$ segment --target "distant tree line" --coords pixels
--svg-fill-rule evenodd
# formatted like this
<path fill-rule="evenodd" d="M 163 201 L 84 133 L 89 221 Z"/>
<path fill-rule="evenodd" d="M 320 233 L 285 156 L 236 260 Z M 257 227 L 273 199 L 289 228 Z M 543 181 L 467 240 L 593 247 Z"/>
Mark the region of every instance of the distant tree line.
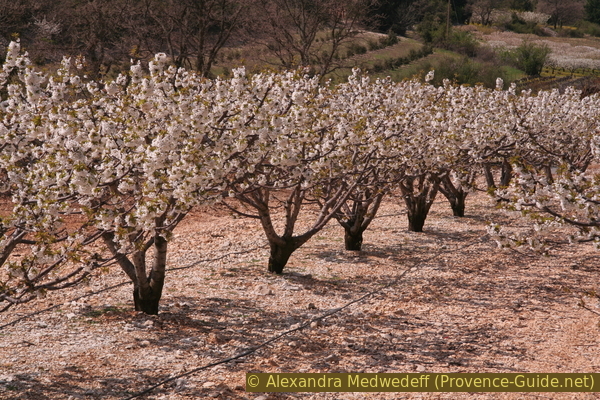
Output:
<path fill-rule="evenodd" d="M 576 22 L 583 19 L 591 22 L 600 24 L 600 0 L 449 0 L 380 0 L 371 12 L 376 21 L 376 27 L 382 31 L 392 30 L 398 34 L 403 35 L 408 29 L 421 22 L 439 24 L 446 21 L 448 12 L 448 5 L 450 5 L 450 20 L 452 24 L 465 24 L 473 15 L 488 25 L 491 15 L 495 10 L 506 9 L 516 11 L 539 11 L 550 15 L 549 23 L 555 27 Z"/>
<path fill-rule="evenodd" d="M 17 38 L 37 66 L 57 66 L 63 55 L 84 57 L 86 71 L 90 77 L 114 77 L 127 70 L 132 62 L 147 61 L 157 52 L 164 52 L 175 66 L 194 70 L 209 78 L 215 66 L 224 61 L 224 50 L 247 45 L 254 50 L 262 65 L 270 65 L 277 69 L 293 69 L 309 66 L 314 74 L 322 76 L 344 65 L 340 55 L 358 33 L 366 29 L 402 35 L 414 29 L 425 42 L 452 50 L 449 26 L 475 19 L 489 23 L 491 14 L 496 10 L 539 11 L 551 16 L 548 22 L 556 27 L 586 18 L 591 22 L 600 22 L 600 0 L 222 0 L 59 0 L 50 2 L 41 0 L 0 0 L 0 61 L 9 42 Z"/>
<path fill-rule="evenodd" d="M 85 57 L 87 72 L 93 76 L 117 75 L 120 71 L 127 70 L 131 61 L 148 60 L 158 52 L 165 52 L 176 66 L 195 70 L 205 76 L 209 76 L 223 48 L 248 44 L 259 45 L 268 51 L 267 61 L 286 68 L 295 68 L 299 66 L 316 66 L 316 73 L 323 74 L 336 68 L 334 54 L 343 43 L 366 27 L 370 27 L 371 10 L 375 0 L 103 0 L 60 0 L 51 2 L 39 0 L 0 0 L 0 46 L 5 49 L 11 40 L 18 38 L 34 63 L 41 66 L 58 63 L 64 54 Z"/>
<path fill-rule="evenodd" d="M 380 0 L 372 11 L 372 15 L 375 19 L 377 29 L 383 31 L 392 30 L 398 34 L 403 35 L 416 24 L 424 20 L 431 19 L 436 20 L 439 22 L 446 21 L 448 0 Z M 467 0 L 451 0 L 451 9 L 450 16 L 452 24 L 464 24 L 468 16 L 466 8 L 467 4 Z"/>

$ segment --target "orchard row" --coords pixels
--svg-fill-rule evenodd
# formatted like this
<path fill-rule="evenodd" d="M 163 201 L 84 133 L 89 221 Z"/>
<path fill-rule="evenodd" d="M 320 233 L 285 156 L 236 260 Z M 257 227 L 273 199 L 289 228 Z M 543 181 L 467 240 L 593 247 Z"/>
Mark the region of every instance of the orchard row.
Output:
<path fill-rule="evenodd" d="M 139 63 L 113 81 L 94 81 L 79 75 L 79 62 L 66 59 L 54 74 L 35 71 L 17 43 L 11 43 L 0 77 L 0 188 L 11 208 L 0 218 L 0 310 L 32 299 L 47 291 L 69 287 L 87 278 L 92 270 L 117 263 L 134 283 L 135 309 L 156 314 L 164 281 L 168 245 L 175 227 L 194 206 L 220 202 L 239 214 L 260 220 L 270 247 L 269 270 L 281 274 L 291 254 L 334 218 L 344 227 L 346 249 L 360 250 L 362 235 L 375 216 L 384 196 L 399 192 L 407 207 L 409 230 L 422 231 L 429 208 L 439 191 L 447 198 L 456 216 L 464 216 L 465 198 L 474 187 L 475 177 L 483 173 L 492 192 L 516 208 L 535 209 L 552 217 L 540 220 L 541 225 L 563 220 L 581 227 L 584 240 L 593 240 L 597 234 L 598 180 L 587 168 L 598 160 L 599 97 L 583 97 L 575 90 L 517 94 L 514 87 L 504 91 L 500 80 L 496 90 L 445 84 L 439 88 L 417 79 L 396 83 L 386 80 L 373 81 L 356 70 L 346 83 L 333 87 L 320 85 L 317 79 L 295 72 L 246 75 L 243 69 L 235 70 L 232 79 L 209 80 L 187 70 L 171 67 L 165 54 L 158 54 L 145 70 Z M 305 213 L 310 227 L 298 232 L 297 221 Z M 501 244 L 508 240 L 496 226 L 490 230 Z M 14 256 L 15 249 L 28 248 L 20 259 Z M 502 170 L 500 182 L 495 182 L 495 170 Z"/>

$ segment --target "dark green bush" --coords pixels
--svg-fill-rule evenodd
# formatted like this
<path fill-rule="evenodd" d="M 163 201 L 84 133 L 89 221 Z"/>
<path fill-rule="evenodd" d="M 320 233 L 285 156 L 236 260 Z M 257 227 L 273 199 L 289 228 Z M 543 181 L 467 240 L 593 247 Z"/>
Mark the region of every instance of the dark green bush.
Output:
<path fill-rule="evenodd" d="M 584 36 L 584 32 L 578 29 L 572 30 L 574 29 L 567 29 L 567 35 L 568 37 L 577 38 L 583 38 Z"/>
<path fill-rule="evenodd" d="M 551 51 L 547 45 L 537 45 L 533 43 L 524 41 L 522 44 L 511 52 L 512 59 L 516 67 L 524 71 L 528 76 L 536 76 L 540 75 L 543 68 Z"/>
<path fill-rule="evenodd" d="M 367 51 L 367 47 L 363 45 L 356 43 L 350 43 L 348 46 L 348 54 L 352 53 L 352 55 L 356 54 L 365 54 Z M 351 55 L 348 55 L 348 57 L 351 57 Z"/>
<path fill-rule="evenodd" d="M 384 71 L 385 69 L 385 64 L 380 61 L 376 61 L 373 66 L 372 69 L 372 70 L 374 73 L 378 73 Z"/>
<path fill-rule="evenodd" d="M 535 32 L 542 32 L 537 28 L 537 24 L 533 22 L 527 22 L 520 18 L 518 16 L 515 12 L 512 15 L 511 21 L 504 24 L 504 28 L 513 32 L 523 34 L 538 34 Z"/>
<path fill-rule="evenodd" d="M 502 67 L 492 63 L 482 62 L 478 62 L 466 57 L 457 58 L 451 57 L 446 57 L 437 66 L 432 67 L 435 71 L 434 80 L 431 82 L 435 85 L 441 85 L 444 79 L 448 79 L 457 84 L 467 84 L 473 86 L 479 84 L 489 88 L 495 88 L 496 84 L 496 78 L 501 77 L 507 86 L 510 78 Z"/>
<path fill-rule="evenodd" d="M 479 48 L 479 44 L 475 37 L 469 32 L 457 30 L 453 30 L 450 35 L 450 37 L 446 47 L 451 50 L 470 57 L 475 57 L 477 54 Z"/>
<path fill-rule="evenodd" d="M 444 41 L 446 37 L 446 28 L 445 24 L 441 23 L 436 19 L 426 16 L 417 27 L 417 31 L 425 43 L 440 43 Z"/>
<path fill-rule="evenodd" d="M 592 22 L 586 21 L 581 21 L 576 25 L 578 29 L 579 30 L 585 34 L 587 34 L 591 36 L 600 37 L 600 25 Z"/>
<path fill-rule="evenodd" d="M 380 46 L 380 43 L 377 41 L 370 39 L 368 41 L 368 47 L 369 51 L 373 51 L 378 50 L 385 46 Z"/>
<path fill-rule="evenodd" d="M 399 40 L 396 33 L 394 31 L 390 30 L 387 36 L 385 37 L 380 38 L 379 41 L 382 47 L 383 47 L 391 46 L 396 44 L 400 41 Z"/>

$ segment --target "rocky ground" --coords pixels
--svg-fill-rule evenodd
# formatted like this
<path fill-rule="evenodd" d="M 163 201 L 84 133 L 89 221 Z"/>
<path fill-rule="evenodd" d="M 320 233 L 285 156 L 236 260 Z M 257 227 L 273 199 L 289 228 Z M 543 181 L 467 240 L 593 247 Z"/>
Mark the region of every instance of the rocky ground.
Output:
<path fill-rule="evenodd" d="M 522 250 L 501 250 L 485 235 L 488 220 L 524 230 L 528 223 L 506 211 L 497 210 L 482 193 L 469 197 L 466 218 L 454 218 L 443 196 L 435 203 L 423 233 L 408 233 L 404 207 L 389 199 L 366 235 L 363 252 L 344 251 L 341 227 L 333 223 L 294 254 L 282 277 L 266 273 L 267 248 L 258 221 L 237 218 L 219 208 L 197 210 L 182 223 L 170 248 L 169 271 L 159 316 L 147 316 L 132 311 L 131 286 L 127 284 L 98 292 L 125 281 L 125 275 L 116 269 L 92 279 L 88 286 L 55 293 L 42 300 L 13 309 L 0 315 L 0 399 L 125 399 L 164 380 L 235 355 L 306 323 L 306 327 L 289 333 L 249 355 L 172 380 L 142 397 L 148 399 L 363 399 L 489 399 L 598 399 L 596 394 L 516 393 L 411 393 L 263 394 L 245 392 L 245 373 L 256 372 L 600 372 L 600 318 L 598 256 L 588 245 L 556 247 L 547 258 Z M 347 304 L 344 309 L 320 321 L 310 321 Z M 372 291 L 373 295 L 352 303 Z"/>

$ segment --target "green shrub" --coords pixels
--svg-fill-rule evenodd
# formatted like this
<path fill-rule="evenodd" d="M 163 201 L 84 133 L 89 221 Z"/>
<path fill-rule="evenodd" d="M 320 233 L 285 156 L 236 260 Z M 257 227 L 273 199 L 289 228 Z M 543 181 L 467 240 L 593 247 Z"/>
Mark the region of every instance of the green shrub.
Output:
<path fill-rule="evenodd" d="M 510 79 L 504 68 L 493 63 L 475 61 L 467 57 L 456 58 L 452 57 L 446 57 L 441 60 L 437 66 L 430 68 L 435 70 L 434 80 L 431 82 L 435 85 L 441 85 L 444 79 L 448 79 L 457 84 L 467 84 L 473 86 L 479 84 L 489 88 L 495 88 L 496 84 L 496 80 L 498 77 L 502 78 L 507 86 Z"/>
<path fill-rule="evenodd" d="M 374 73 L 378 73 L 384 71 L 385 69 L 385 65 L 380 61 L 376 61 L 373 66 L 372 69 L 372 70 Z"/>
<path fill-rule="evenodd" d="M 391 59 L 393 63 L 394 63 L 393 68 L 410 63 L 410 59 L 408 58 L 399 57 L 396 59 Z"/>
<path fill-rule="evenodd" d="M 380 46 L 380 43 L 377 41 L 370 39 L 368 41 L 368 47 L 369 51 L 373 51 L 378 50 L 384 46 Z"/>
<path fill-rule="evenodd" d="M 473 57 L 477 55 L 479 44 L 475 37 L 469 32 L 457 30 L 453 30 L 450 36 L 447 47 L 452 50 L 466 56 Z"/>
<path fill-rule="evenodd" d="M 577 38 L 583 38 L 584 36 L 584 32 L 583 32 L 578 29 L 572 30 L 574 29 L 568 29 L 567 35 L 568 37 Z"/>
<path fill-rule="evenodd" d="M 532 43 L 525 42 L 515 50 L 515 58 L 517 62 L 517 66 L 524 71 L 527 75 L 534 76 L 540 75 L 543 68 L 551 51 L 547 45 L 536 45 Z"/>
<path fill-rule="evenodd" d="M 348 54 L 352 53 L 352 55 L 357 54 L 365 54 L 367 51 L 367 47 L 357 43 L 350 43 L 348 46 Z M 350 55 L 347 57 L 351 57 Z"/>
<path fill-rule="evenodd" d="M 417 27 L 417 31 L 425 43 L 440 43 L 444 41 L 446 37 L 446 28 L 445 24 L 438 21 L 430 16 L 426 16 Z"/>
<path fill-rule="evenodd" d="M 579 30 L 585 34 L 587 34 L 591 36 L 600 37 L 600 25 L 592 22 L 586 21 L 580 21 L 577 25 L 578 30 Z"/>
<path fill-rule="evenodd" d="M 548 28 L 543 27 L 539 25 L 536 25 L 533 32 L 535 35 L 543 37 L 547 36 L 551 36 L 551 32 L 553 32 Z"/>
<path fill-rule="evenodd" d="M 537 29 L 537 24 L 534 22 L 527 22 L 522 19 L 514 12 L 512 15 L 511 21 L 504 24 L 504 28 L 513 32 L 523 34 L 536 34 L 541 31 Z"/>
<path fill-rule="evenodd" d="M 544 66 L 551 51 L 547 45 L 537 45 L 530 42 L 524 41 L 520 46 L 513 50 L 504 52 L 501 57 L 523 71 L 530 76 L 539 76 Z"/>
<path fill-rule="evenodd" d="M 394 31 L 390 30 L 387 36 L 379 39 L 379 42 L 383 48 L 384 47 L 391 46 L 397 44 L 399 41 L 397 35 Z"/>

